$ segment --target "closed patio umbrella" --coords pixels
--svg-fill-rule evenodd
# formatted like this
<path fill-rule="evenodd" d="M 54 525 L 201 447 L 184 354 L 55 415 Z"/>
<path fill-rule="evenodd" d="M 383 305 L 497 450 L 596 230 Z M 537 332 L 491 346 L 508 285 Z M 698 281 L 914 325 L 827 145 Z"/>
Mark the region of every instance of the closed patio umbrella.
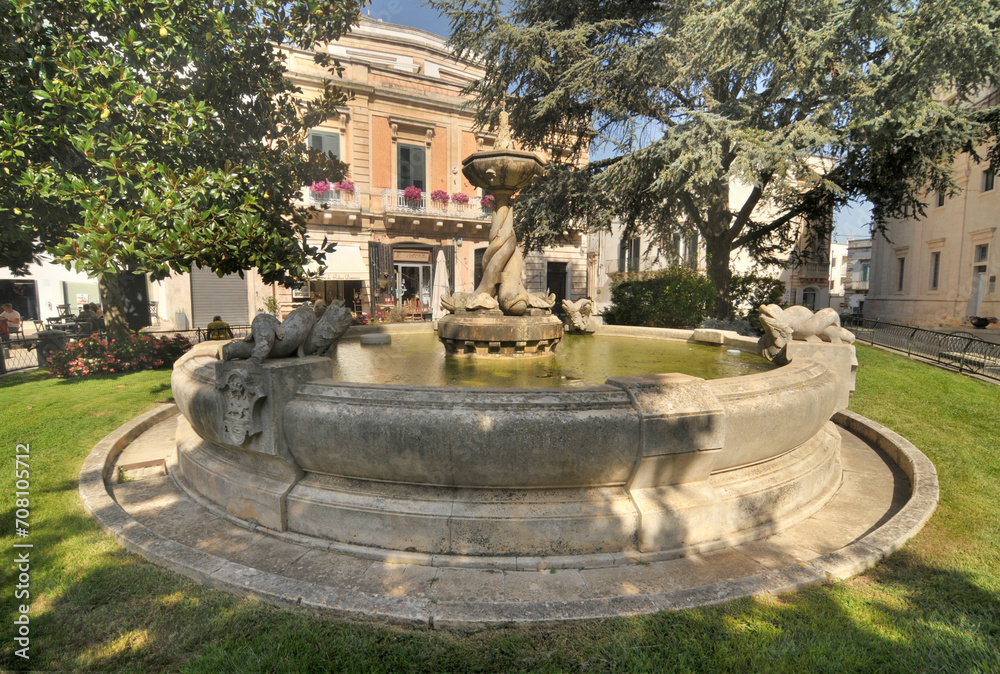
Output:
<path fill-rule="evenodd" d="M 447 265 L 443 251 L 438 251 L 435 266 L 435 270 L 432 288 L 431 304 L 432 306 L 432 318 L 435 322 L 445 315 L 446 311 L 441 308 L 441 298 L 449 294 L 449 283 Z"/>

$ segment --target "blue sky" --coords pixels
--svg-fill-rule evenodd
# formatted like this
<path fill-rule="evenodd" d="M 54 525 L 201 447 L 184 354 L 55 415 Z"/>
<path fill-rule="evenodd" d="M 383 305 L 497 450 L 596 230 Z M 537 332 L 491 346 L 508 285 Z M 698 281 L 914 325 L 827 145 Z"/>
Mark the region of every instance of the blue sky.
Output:
<path fill-rule="evenodd" d="M 392 23 L 418 28 L 443 36 L 448 36 L 450 32 L 449 21 L 438 16 L 437 11 L 412 0 L 374 0 L 363 10 L 370 18 Z M 870 204 L 855 204 L 836 212 L 834 220 L 834 241 L 844 243 L 850 238 L 865 238 L 871 235 L 867 225 L 870 212 Z"/>
<path fill-rule="evenodd" d="M 450 34 L 449 22 L 445 19 L 439 17 L 437 11 L 425 6 L 422 2 L 409 0 L 375 0 L 363 9 L 364 13 L 374 19 L 386 22 L 418 28 L 446 37 Z"/>

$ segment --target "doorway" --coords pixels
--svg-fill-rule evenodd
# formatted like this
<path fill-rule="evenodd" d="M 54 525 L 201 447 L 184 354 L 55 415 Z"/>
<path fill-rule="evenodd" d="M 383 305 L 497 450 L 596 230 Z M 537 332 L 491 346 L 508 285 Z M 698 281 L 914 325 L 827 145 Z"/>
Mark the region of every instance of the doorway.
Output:
<path fill-rule="evenodd" d="M 546 285 L 549 292 L 555 294 L 555 303 L 552 309 L 553 313 L 563 314 L 562 302 L 566 297 L 567 273 L 567 263 L 563 262 L 547 262 L 546 267 Z"/>
<path fill-rule="evenodd" d="M 398 303 L 418 301 L 421 307 L 429 307 L 431 299 L 431 289 L 432 277 L 430 264 L 397 263 L 395 266 L 396 270 L 396 290 Z"/>

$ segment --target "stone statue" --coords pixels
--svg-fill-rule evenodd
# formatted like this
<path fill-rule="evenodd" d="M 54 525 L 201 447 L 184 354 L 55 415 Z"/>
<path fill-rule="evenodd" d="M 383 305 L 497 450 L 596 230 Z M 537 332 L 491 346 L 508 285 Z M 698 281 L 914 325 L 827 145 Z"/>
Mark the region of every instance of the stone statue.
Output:
<path fill-rule="evenodd" d="M 283 358 L 293 356 L 324 355 L 335 341 L 344 333 L 351 323 L 350 312 L 346 310 L 342 301 L 331 303 L 318 321 L 312 306 L 303 304 L 290 313 L 283 322 L 269 314 L 258 314 L 251 323 L 251 334 L 242 340 L 230 342 L 222 347 L 222 360 L 248 359 L 260 365 L 265 359 Z"/>
<path fill-rule="evenodd" d="M 759 313 L 760 320 L 765 330 L 765 335 L 761 337 L 760 343 L 764 357 L 773 362 L 781 363 L 787 361 L 785 354 L 788 343 L 794 340 L 810 342 L 827 342 L 835 344 L 853 344 L 856 338 L 851 332 L 841 327 L 839 315 L 832 308 L 824 308 L 814 313 L 805 307 L 796 305 L 783 310 L 778 305 L 770 304 L 761 307 Z"/>
<path fill-rule="evenodd" d="M 570 330 L 573 332 L 590 334 L 596 332 L 596 327 L 591 321 L 591 316 L 593 312 L 593 302 L 588 298 L 582 298 L 574 302 L 564 298 L 562 305 L 570 320 Z"/>
<path fill-rule="evenodd" d="M 502 109 L 496 143 L 492 150 L 474 153 L 463 162 L 463 173 L 470 183 L 490 192 L 495 197 L 495 209 L 489 235 L 489 244 L 483 256 L 481 281 L 469 298 L 461 298 L 457 294 L 442 301 L 442 306 L 452 312 L 451 306 L 460 307 L 466 311 L 473 311 L 477 305 L 485 304 L 478 297 L 483 294 L 495 299 L 501 312 L 507 316 L 521 316 L 536 308 L 540 314 L 550 310 L 555 301 L 554 297 L 528 293 L 521 280 L 524 267 L 523 255 L 515 236 L 511 198 L 514 193 L 528 186 L 543 173 L 543 163 L 534 153 L 513 150 L 508 113 Z"/>
<path fill-rule="evenodd" d="M 441 298 L 441 307 L 452 313 L 456 313 L 462 311 L 499 310 L 499 304 L 496 299 L 492 297 L 487 293 L 473 293 L 456 293 L 450 296 L 445 296 Z"/>
<path fill-rule="evenodd" d="M 298 350 L 299 357 L 312 355 L 325 356 L 330 349 L 343 335 L 353 322 L 353 317 L 351 312 L 345 308 L 343 300 L 335 300 L 327 307 L 319 320 L 315 324 Z"/>

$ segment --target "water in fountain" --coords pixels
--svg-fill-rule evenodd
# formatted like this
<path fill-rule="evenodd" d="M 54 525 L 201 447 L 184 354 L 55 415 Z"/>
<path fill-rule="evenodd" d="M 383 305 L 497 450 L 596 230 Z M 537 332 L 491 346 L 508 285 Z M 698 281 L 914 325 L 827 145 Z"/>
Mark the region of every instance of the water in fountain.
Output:
<path fill-rule="evenodd" d="M 393 334 L 391 346 L 379 347 L 362 346 L 357 339 L 341 340 L 334 357 L 334 380 L 376 384 L 518 388 L 573 387 L 602 385 L 610 377 L 672 372 L 679 372 L 707 379 L 730 377 L 764 371 L 774 367 L 764 359 L 748 353 L 732 354 L 721 348 L 680 342 L 612 336 L 565 336 L 558 352 L 551 359 L 489 359 L 446 358 L 442 347 L 433 334 Z"/>

